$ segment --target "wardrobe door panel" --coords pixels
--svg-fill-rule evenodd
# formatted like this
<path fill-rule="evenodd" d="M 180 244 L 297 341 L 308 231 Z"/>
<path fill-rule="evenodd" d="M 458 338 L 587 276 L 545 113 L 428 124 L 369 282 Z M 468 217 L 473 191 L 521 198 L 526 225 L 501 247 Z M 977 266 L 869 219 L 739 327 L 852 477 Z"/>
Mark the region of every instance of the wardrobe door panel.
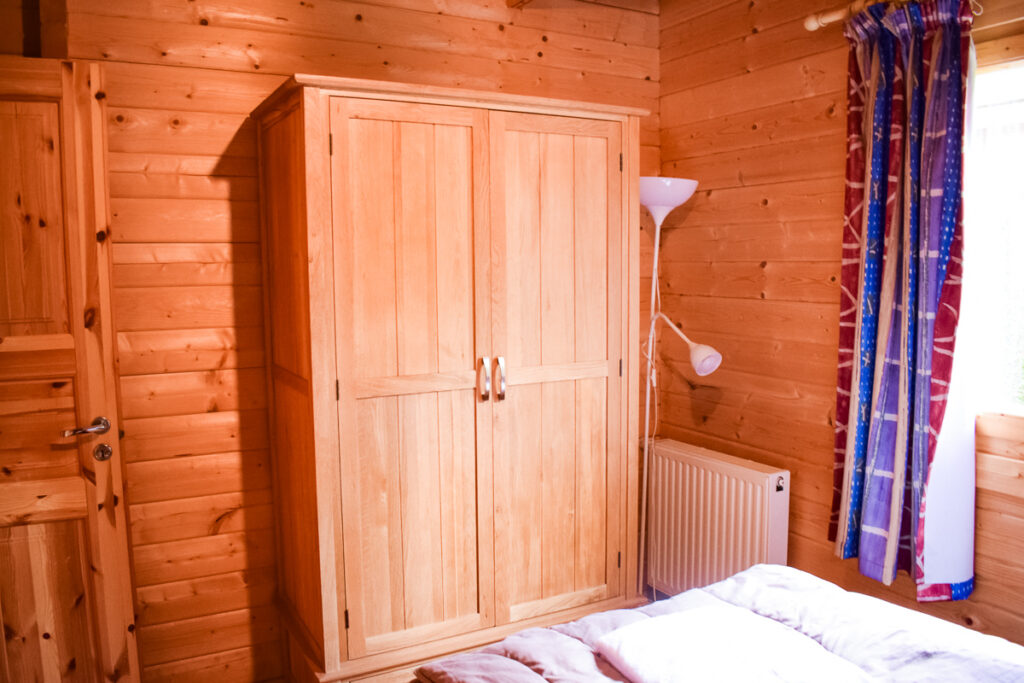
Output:
<path fill-rule="evenodd" d="M 339 403 L 342 444 L 342 507 L 350 656 L 359 656 L 478 629 L 492 623 L 491 505 L 489 496 L 478 496 L 477 484 L 489 488 L 489 405 L 476 397 L 477 358 L 488 351 L 476 331 L 488 298 L 475 295 L 489 264 L 478 260 L 477 251 L 487 245 L 486 219 L 479 192 L 486 184 L 485 114 L 470 109 L 336 98 L 332 102 L 333 167 L 338 321 Z"/>
<path fill-rule="evenodd" d="M 619 372 L 623 334 L 622 248 L 624 233 L 621 206 L 621 124 L 607 121 L 497 112 L 491 114 L 492 154 L 492 270 L 494 279 L 493 352 L 505 357 L 506 398 L 494 405 L 496 616 L 499 622 L 514 621 L 619 595 L 622 591 L 618 552 L 623 551 L 619 435 L 623 385 Z"/>

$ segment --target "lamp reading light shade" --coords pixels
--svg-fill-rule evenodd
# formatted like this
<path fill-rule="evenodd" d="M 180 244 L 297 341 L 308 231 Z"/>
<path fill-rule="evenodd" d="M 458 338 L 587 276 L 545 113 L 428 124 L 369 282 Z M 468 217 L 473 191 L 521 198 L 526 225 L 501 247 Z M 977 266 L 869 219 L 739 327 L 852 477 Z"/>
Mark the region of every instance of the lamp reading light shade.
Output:
<path fill-rule="evenodd" d="M 696 343 L 689 339 L 664 313 L 658 312 L 655 317 L 664 320 L 670 328 L 688 344 L 690 351 L 690 359 L 692 367 L 698 376 L 705 376 L 715 372 L 722 362 L 722 356 L 717 350 L 708 345 Z"/>
<path fill-rule="evenodd" d="M 690 344 L 690 355 L 691 363 L 697 375 L 702 376 L 708 375 L 715 371 L 720 365 L 722 361 L 722 357 L 720 353 L 712 347 L 704 344 Z"/>

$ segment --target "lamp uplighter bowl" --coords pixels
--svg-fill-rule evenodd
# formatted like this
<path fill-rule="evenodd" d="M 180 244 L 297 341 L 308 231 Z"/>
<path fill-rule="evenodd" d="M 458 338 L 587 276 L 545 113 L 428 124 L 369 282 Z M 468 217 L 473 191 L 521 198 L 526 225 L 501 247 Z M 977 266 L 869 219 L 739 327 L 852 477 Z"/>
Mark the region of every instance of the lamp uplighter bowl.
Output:
<path fill-rule="evenodd" d="M 698 185 L 698 181 L 692 179 L 649 176 L 640 176 L 639 181 L 639 198 L 642 205 L 647 208 L 653 217 L 658 228 L 664 219 L 672 210 L 686 202 L 694 193 Z"/>

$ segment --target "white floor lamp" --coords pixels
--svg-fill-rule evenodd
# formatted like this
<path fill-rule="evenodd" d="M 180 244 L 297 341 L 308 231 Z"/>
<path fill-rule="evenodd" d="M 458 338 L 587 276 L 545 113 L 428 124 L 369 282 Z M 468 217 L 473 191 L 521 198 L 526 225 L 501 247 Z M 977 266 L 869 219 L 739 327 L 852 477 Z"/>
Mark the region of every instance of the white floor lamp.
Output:
<path fill-rule="evenodd" d="M 651 278 L 650 315 L 646 348 L 647 364 L 647 374 L 645 395 L 643 457 L 643 481 L 641 503 L 639 562 L 638 580 L 639 590 L 643 590 L 646 553 L 647 499 L 648 495 L 651 392 L 656 383 L 655 362 L 656 326 L 659 319 L 664 320 L 672 330 L 689 345 L 691 363 L 698 376 L 704 376 L 715 371 L 722 362 L 722 355 L 710 346 L 694 343 L 660 310 L 660 293 L 658 281 L 661 225 L 671 211 L 686 202 L 693 194 L 697 187 L 697 181 L 690 179 L 646 176 L 639 179 L 640 202 L 650 212 L 655 224 L 653 261 Z"/>

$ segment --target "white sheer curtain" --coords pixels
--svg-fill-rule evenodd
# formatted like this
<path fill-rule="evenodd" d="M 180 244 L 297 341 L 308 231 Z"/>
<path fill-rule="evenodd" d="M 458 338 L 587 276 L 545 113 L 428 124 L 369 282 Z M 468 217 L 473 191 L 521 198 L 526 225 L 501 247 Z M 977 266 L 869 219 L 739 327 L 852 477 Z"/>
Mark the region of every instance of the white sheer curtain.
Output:
<path fill-rule="evenodd" d="M 1012 412 L 1024 414 L 1024 62 L 1018 62 L 1015 66 L 979 73 L 974 83 L 974 105 L 968 123 L 968 141 L 965 159 L 965 256 L 961 330 L 958 346 L 970 359 L 972 382 L 970 396 L 973 412 Z"/>
<path fill-rule="evenodd" d="M 962 298 L 954 364 L 946 413 L 928 484 L 929 505 L 924 529 L 928 560 L 924 578 L 926 583 L 958 583 L 973 575 L 974 497 L 964 492 L 974 490 L 974 417 L 982 412 L 1024 412 L 1024 256 L 1024 187 L 1021 170 L 1024 159 L 1024 65 L 980 73 L 971 79 L 973 87 L 968 103 L 964 188 L 964 261 Z"/>

